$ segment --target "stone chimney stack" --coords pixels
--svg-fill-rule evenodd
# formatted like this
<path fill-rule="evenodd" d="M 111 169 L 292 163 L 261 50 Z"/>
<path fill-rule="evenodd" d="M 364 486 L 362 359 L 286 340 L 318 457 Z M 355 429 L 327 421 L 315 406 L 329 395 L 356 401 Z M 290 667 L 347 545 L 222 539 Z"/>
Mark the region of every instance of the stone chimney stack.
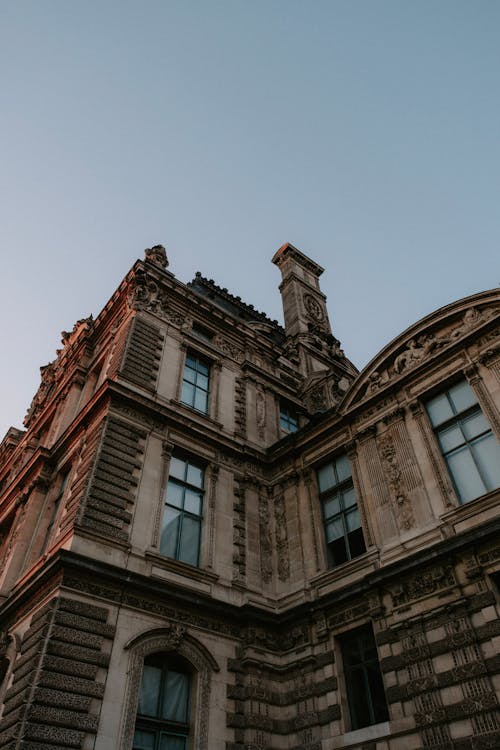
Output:
<path fill-rule="evenodd" d="M 287 337 L 294 337 L 301 334 L 308 334 L 311 330 L 320 328 L 323 333 L 331 334 L 331 330 L 326 305 L 326 296 L 321 292 L 318 280 L 324 269 L 301 252 L 291 244 L 285 243 L 274 255 L 272 262 L 279 267 L 282 274 L 282 282 L 279 288 L 281 293 L 284 313 L 285 330 Z"/>

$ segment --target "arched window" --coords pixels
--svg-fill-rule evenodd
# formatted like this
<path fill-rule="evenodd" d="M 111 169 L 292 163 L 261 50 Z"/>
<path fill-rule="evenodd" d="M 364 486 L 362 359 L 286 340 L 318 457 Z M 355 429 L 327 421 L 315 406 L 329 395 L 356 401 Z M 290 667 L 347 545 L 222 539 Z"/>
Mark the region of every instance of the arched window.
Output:
<path fill-rule="evenodd" d="M 191 675 L 189 667 L 184 660 L 170 653 L 156 653 L 146 657 L 144 661 L 134 735 L 133 750 L 188 750 L 190 700 L 191 696 Z"/>

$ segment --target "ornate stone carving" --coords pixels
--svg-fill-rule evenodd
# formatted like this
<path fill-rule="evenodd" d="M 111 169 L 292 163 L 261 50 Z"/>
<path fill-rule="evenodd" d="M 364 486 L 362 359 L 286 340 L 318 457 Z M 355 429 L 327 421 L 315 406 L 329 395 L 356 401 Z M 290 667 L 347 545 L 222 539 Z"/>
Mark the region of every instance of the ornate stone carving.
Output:
<path fill-rule="evenodd" d="M 256 416 L 258 436 L 260 440 L 264 440 L 265 436 L 266 409 L 265 394 L 260 390 L 258 390 L 256 394 Z"/>
<path fill-rule="evenodd" d="M 272 578 L 272 541 L 270 527 L 270 522 L 269 503 L 266 491 L 259 491 L 259 522 L 260 544 L 261 576 L 264 583 L 269 583 Z"/>
<path fill-rule="evenodd" d="M 451 565 L 447 564 L 433 567 L 421 570 L 419 573 L 404 579 L 399 583 L 393 585 L 390 590 L 393 602 L 393 606 L 399 606 L 408 602 L 431 594 L 439 590 L 447 588 L 456 584 L 454 573 Z"/>
<path fill-rule="evenodd" d="M 304 294 L 303 299 L 305 308 L 309 316 L 314 320 L 320 322 L 324 320 L 324 314 L 322 308 L 320 304 L 316 298 L 310 294 Z"/>
<path fill-rule="evenodd" d="M 169 264 L 165 247 L 160 244 L 154 246 L 150 248 L 146 248 L 144 252 L 145 256 L 145 260 L 155 264 L 163 268 L 167 268 Z"/>
<path fill-rule="evenodd" d="M 184 628 L 177 624 L 172 623 L 158 631 L 144 636 L 137 644 L 131 646 L 132 651 L 128 673 L 129 678 L 126 699 L 124 705 L 122 738 L 120 746 L 124 750 L 130 750 L 132 745 L 135 721 L 144 661 L 145 657 L 151 654 L 164 651 L 173 651 L 188 660 L 196 668 L 198 680 L 198 698 L 196 715 L 194 719 L 195 750 L 208 750 L 208 739 L 211 673 L 216 666 L 212 659 L 207 657 L 205 648 L 194 639 L 186 635 Z"/>
<path fill-rule="evenodd" d="M 152 313 L 169 322 L 181 327 L 186 324 L 186 316 L 174 310 L 170 304 L 166 290 L 160 288 L 156 281 L 149 276 L 145 271 L 138 270 L 130 283 L 128 300 L 131 308 L 137 310 L 143 310 Z"/>
<path fill-rule="evenodd" d="M 279 492 L 274 501 L 275 521 L 275 532 L 277 555 L 278 576 L 281 581 L 288 580 L 290 573 L 290 567 L 288 541 L 288 537 L 286 521 L 285 502 L 283 492 Z"/>
<path fill-rule="evenodd" d="M 492 314 L 490 310 L 480 311 L 472 307 L 465 312 L 461 324 L 450 331 L 436 335 L 432 334 L 423 334 L 416 341 L 414 338 L 410 339 L 405 350 L 394 359 L 394 371 L 399 374 L 414 367 L 427 358 L 437 350 L 445 346 L 458 340 L 482 323 Z"/>
<path fill-rule="evenodd" d="M 394 442 L 391 436 L 387 433 L 377 441 L 377 445 L 382 464 L 393 498 L 392 506 L 394 510 L 397 522 L 400 528 L 406 531 L 411 529 L 414 525 L 415 521 L 410 501 L 407 494 L 397 456 Z"/>
<path fill-rule="evenodd" d="M 241 363 L 244 359 L 244 353 L 243 349 L 239 347 L 235 344 L 229 341 L 223 336 L 221 334 L 217 334 L 212 340 L 213 344 L 222 352 L 231 358 Z"/>

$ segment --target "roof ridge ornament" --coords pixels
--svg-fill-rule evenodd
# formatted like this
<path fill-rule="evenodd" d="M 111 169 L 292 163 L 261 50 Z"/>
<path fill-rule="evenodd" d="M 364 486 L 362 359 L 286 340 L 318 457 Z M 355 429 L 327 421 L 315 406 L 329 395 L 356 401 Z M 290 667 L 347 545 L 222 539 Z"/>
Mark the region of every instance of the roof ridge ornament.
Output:
<path fill-rule="evenodd" d="M 167 256 L 166 250 L 164 246 L 160 244 L 144 249 L 145 260 L 150 262 L 165 269 L 168 267 L 169 263 Z"/>

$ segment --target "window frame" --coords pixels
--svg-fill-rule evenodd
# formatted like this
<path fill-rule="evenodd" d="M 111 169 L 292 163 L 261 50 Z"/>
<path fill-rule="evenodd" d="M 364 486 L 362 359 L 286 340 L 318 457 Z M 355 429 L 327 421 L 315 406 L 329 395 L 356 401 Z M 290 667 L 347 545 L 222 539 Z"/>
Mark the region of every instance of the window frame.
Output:
<path fill-rule="evenodd" d="M 201 414 L 209 416 L 211 409 L 211 400 L 213 388 L 213 362 L 210 358 L 194 349 L 189 347 L 186 350 L 182 367 L 179 391 L 179 403 Z M 197 395 L 201 393 L 204 394 L 205 405 L 203 409 L 198 408 L 195 404 Z M 193 397 L 188 399 L 183 397 L 185 387 L 193 387 Z M 205 388 L 198 384 L 199 376 L 207 378 L 207 387 Z M 194 380 L 189 380 L 186 378 L 187 370 L 194 372 Z M 194 360 L 196 367 L 190 367 L 188 363 L 190 359 Z M 200 368 L 206 368 L 207 372 L 205 374 Z"/>
<path fill-rule="evenodd" d="M 279 403 L 279 429 L 288 434 L 293 434 L 299 430 L 299 413 L 297 408 L 292 404 L 280 398 Z"/>
<path fill-rule="evenodd" d="M 317 467 L 316 472 L 326 548 L 328 567 L 332 569 L 352 561 L 366 553 L 367 548 L 363 526 L 359 500 L 354 483 L 351 464 L 347 453 L 343 452 L 335 455 Z M 322 490 L 320 484 L 320 472 L 328 466 L 332 466 L 335 483 Z M 337 520 L 341 520 L 343 533 L 341 537 L 328 541 L 328 526 Z M 343 540 L 347 559 L 336 561 L 332 545 L 338 538 Z M 355 537 L 349 536 L 359 530 L 361 534 L 362 550 L 354 554 L 351 548 L 351 538 L 354 542 Z M 359 526 L 349 531 L 347 521 L 347 517 L 355 511 L 359 516 Z M 343 478 L 339 478 L 338 465 L 342 459 L 346 459 L 349 469 L 349 475 Z M 339 498 L 339 510 L 327 516 L 326 511 L 326 504 L 334 499 Z M 350 489 L 354 493 L 355 504 L 344 506 L 344 496 Z"/>
<path fill-rule="evenodd" d="M 168 470 L 162 500 L 162 508 L 160 528 L 158 542 L 158 548 L 160 555 L 166 559 L 199 568 L 201 556 L 205 498 L 206 492 L 206 463 L 183 452 L 174 450 L 171 455 L 168 464 Z M 180 556 L 183 537 L 183 527 L 185 518 L 193 520 L 198 524 L 196 562 L 189 562 Z M 175 533 L 175 555 L 168 554 L 163 547 L 163 537 L 167 538 L 166 516 L 169 508 L 178 513 L 179 519 Z M 199 514 L 185 508 L 186 491 L 199 496 L 200 508 Z M 169 501 L 169 487 L 175 487 L 182 492 L 182 506 Z M 197 485 L 187 480 L 190 467 L 201 472 L 201 484 Z M 172 468 L 175 461 L 184 462 L 184 480 L 172 473 Z M 166 539 L 164 545 L 169 544 Z"/>
<path fill-rule="evenodd" d="M 359 730 L 389 721 L 389 710 L 376 642 L 371 622 L 336 636 L 339 642 L 344 685 L 349 719 L 349 731 Z M 349 663 L 355 650 L 363 656 L 356 663 Z M 368 710 L 368 721 L 363 720 L 360 715 L 363 708 Z M 383 705 L 376 706 L 375 699 L 381 695 L 384 697 Z M 356 673 L 361 674 L 362 690 L 359 684 L 360 680 L 355 677 Z M 375 653 L 372 657 L 367 657 L 366 653 L 370 650 Z M 378 685 L 373 685 L 373 678 L 375 674 Z M 367 705 L 362 706 L 363 699 Z"/>
<path fill-rule="evenodd" d="M 423 402 L 430 427 L 437 445 L 438 450 L 450 479 L 460 506 L 465 505 L 495 490 L 498 486 L 489 488 L 484 473 L 475 453 L 474 447 L 491 435 L 496 440 L 496 436 L 479 400 L 478 395 L 465 377 L 445 385 L 428 396 Z M 484 491 L 472 497 L 466 497 L 460 488 L 455 472 L 449 462 L 449 457 L 457 456 L 465 451 L 473 464 Z M 459 411 L 450 395 L 455 387 L 461 385 L 467 385 L 475 401 Z M 428 406 L 439 398 L 444 398 L 453 415 L 441 421 L 435 421 Z M 463 427 L 466 422 L 480 415 L 482 416 L 488 427 L 482 431 L 471 437 L 467 436 Z M 447 450 L 443 446 L 441 436 L 455 427 L 458 428 L 463 438 L 462 442 Z"/>
<path fill-rule="evenodd" d="M 154 734 L 154 743 L 153 750 L 158 750 L 160 741 L 165 737 L 180 738 L 184 739 L 184 750 L 188 750 L 191 733 L 191 713 L 193 694 L 193 669 L 181 658 L 175 654 L 167 652 L 156 652 L 145 656 L 142 666 L 141 678 L 139 688 L 139 700 L 136 711 L 132 749 L 136 748 L 135 739 L 135 732 L 140 730 Z M 187 679 L 187 692 L 185 721 L 178 721 L 160 716 L 160 707 L 163 703 L 167 687 L 167 675 L 172 672 L 185 675 Z M 160 666 L 161 672 L 157 700 L 157 710 L 155 715 L 139 713 L 142 688 L 145 677 L 145 666 Z"/>

